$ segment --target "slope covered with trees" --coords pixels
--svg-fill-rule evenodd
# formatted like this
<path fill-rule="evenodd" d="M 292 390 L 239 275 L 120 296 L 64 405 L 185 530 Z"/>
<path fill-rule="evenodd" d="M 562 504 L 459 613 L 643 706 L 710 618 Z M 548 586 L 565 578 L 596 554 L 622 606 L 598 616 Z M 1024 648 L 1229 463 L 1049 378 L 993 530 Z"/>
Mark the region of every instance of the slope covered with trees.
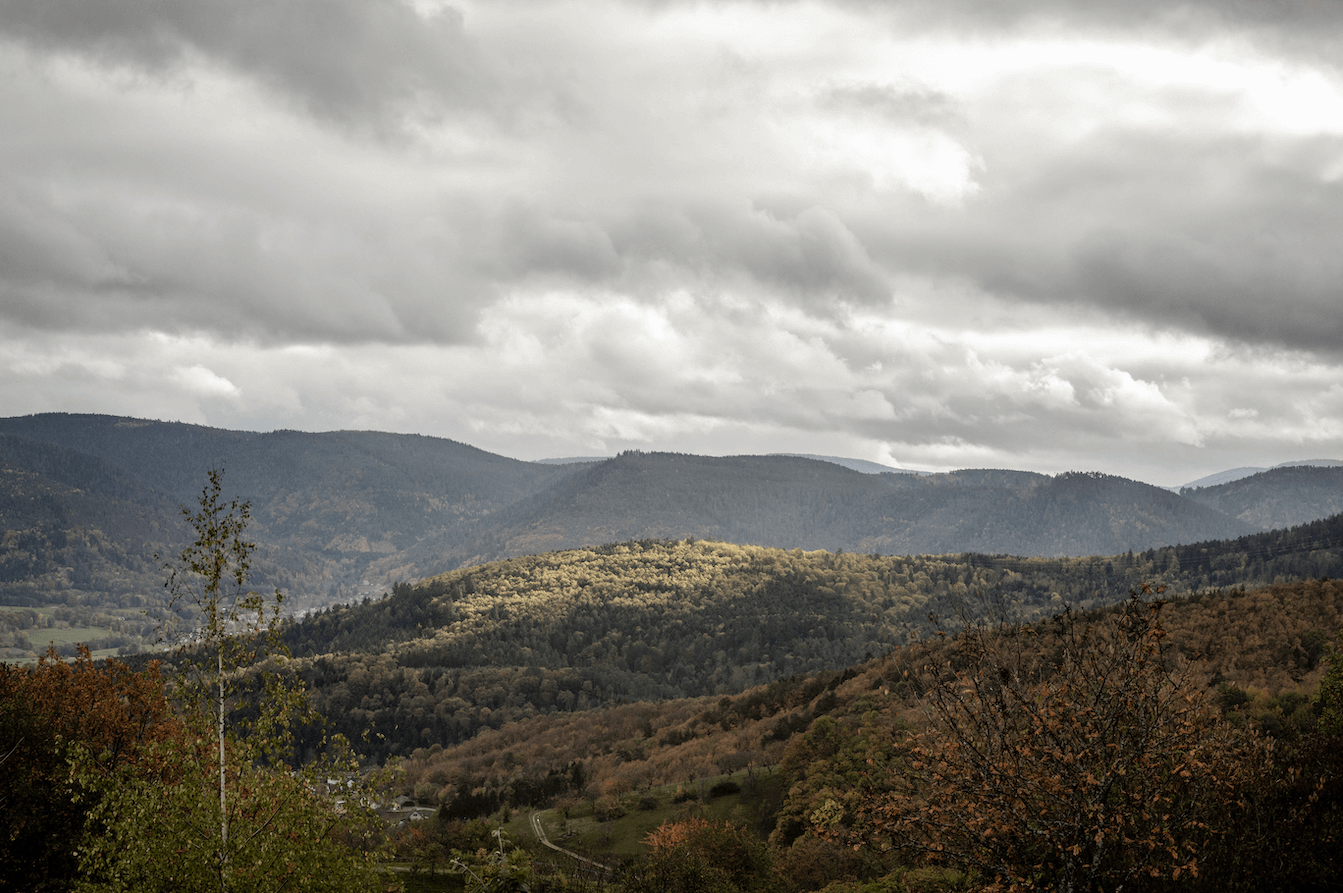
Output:
<path fill-rule="evenodd" d="M 258 584 L 291 593 L 290 606 L 298 609 L 351 600 L 381 587 L 365 582 L 371 561 L 404 549 L 435 529 L 467 527 L 487 514 L 572 471 L 515 461 L 442 439 L 363 432 L 257 434 L 110 417 L 54 414 L 0 420 L 0 606 L 40 610 L 22 614 L 0 610 L 0 650 L 0 656 L 37 656 L 51 640 L 72 653 L 68 630 L 79 630 L 91 647 L 136 649 L 151 641 L 147 628 L 134 622 L 140 610 L 161 608 L 165 600 L 156 556 L 180 549 L 186 534 L 176 507 L 196 500 L 199 484 L 210 467 L 228 467 L 231 485 L 253 504 L 257 549 L 255 574 Z M 79 615 L 74 621 L 53 618 L 53 608 Z"/>
<path fill-rule="evenodd" d="M 194 537 L 168 565 L 168 592 L 189 609 L 170 687 L 153 674 L 93 666 L 86 650 L 72 668 L 50 658 L 29 669 L 0 664 L 0 764 L 15 758 L 22 784 L 0 796 L 15 841 L 47 833 L 26 804 L 57 787 L 79 849 L 27 846 L 0 852 L 0 860 L 51 889 L 66 889 L 76 871 L 89 889 L 314 889 L 367 887 L 369 863 L 341 832 L 360 796 L 336 806 L 317 793 L 317 777 L 345 786 L 357 777 L 355 762 L 302 779 L 284 764 L 327 755 L 331 732 L 345 732 L 369 758 L 408 757 L 400 784 L 453 819 L 559 802 L 610 821 L 652 799 L 651 786 L 675 784 L 682 803 L 743 792 L 743 809 L 724 825 L 688 814 L 650 836 L 651 853 L 623 874 L 622 889 L 714 889 L 790 893 L 838 882 L 891 888 L 925 866 L 935 880 L 986 889 L 1235 889 L 1336 888 L 1343 802 L 1343 581 L 1343 516 L 1235 539 L 1085 558 L 1028 558 L 970 553 L 908 557 L 739 545 L 694 539 L 650 539 L 509 559 L 396 586 L 387 598 L 315 613 L 275 629 L 279 601 L 251 592 L 250 504 L 222 496 L 222 473 L 214 470 L 187 521 Z M 57 481 L 87 459 L 34 450 L 42 481 Z M 1043 483 L 1015 473 L 979 472 L 960 483 L 1039 490 Z M 293 726 L 305 687 L 327 728 Z M 519 881 L 530 871 L 499 837 L 498 856 Z M 109 493 L 126 479 L 98 463 Z M 1111 489 L 1113 480 L 1081 475 L 1083 485 Z M 722 859 L 736 860 L 732 873 L 706 870 Z M 710 786 L 709 775 L 746 773 Z"/>
<path fill-rule="evenodd" d="M 442 439 L 371 432 L 244 432 L 115 417 L 48 414 L 0 420 L 0 656 L 34 658 L 50 641 L 69 653 L 77 642 L 125 653 L 149 643 L 138 611 L 162 607 L 155 556 L 180 549 L 184 533 L 175 506 L 195 500 L 197 483 L 210 467 L 229 467 L 231 484 L 253 507 L 257 585 L 286 591 L 292 610 L 307 610 L 379 593 L 395 582 L 529 554 L 649 538 L 702 538 L 780 548 L 891 555 L 978 553 L 1023 556 L 1114 555 L 1249 535 L 1294 503 L 1298 520 L 1329 508 L 1343 468 L 1279 469 L 1293 473 L 1234 482 L 1235 493 L 1206 487 L 1193 497 L 1094 472 L 1046 475 L 1004 470 L 967 470 L 938 475 L 862 474 L 833 463 L 791 456 L 711 457 L 632 452 L 601 462 L 550 465 L 522 462 Z M 1210 568 L 1211 586 L 1240 582 Z"/>
<path fill-rule="evenodd" d="M 1343 468 L 1324 466 L 1284 466 L 1216 486 L 1181 490 L 1181 495 L 1190 500 L 1236 518 L 1259 529 L 1269 529 L 1291 527 L 1343 511 Z"/>
<path fill-rule="evenodd" d="M 846 669 L 788 678 L 732 696 L 622 706 L 522 720 L 455 746 L 421 748 L 400 765 L 400 784 L 457 821 L 496 811 L 554 805 L 565 815 L 634 816 L 657 786 L 673 786 L 689 817 L 729 788 L 743 791 L 739 820 L 767 839 L 777 868 L 752 879 L 773 890 L 841 889 L 845 890 L 942 889 L 1001 889 L 1074 889 L 1327 890 L 1339 883 L 1338 817 L 1343 814 L 1342 655 L 1337 649 L 1343 624 L 1343 581 L 1310 581 L 1159 603 L 1157 594 L 1100 612 L 1064 614 L 1025 625 L 1008 620 L 948 627 L 949 638 L 934 638 Z M 1038 807 L 1029 822 L 1010 814 L 1030 801 Z M 717 786 L 712 781 L 734 771 L 736 784 Z M 1120 780 L 1102 797 L 1107 771 Z M 1121 809 L 1121 794 L 1143 801 Z M 915 833 L 894 834 L 906 819 Z"/>
<path fill-rule="evenodd" d="M 368 728 L 379 734 L 369 745 L 380 754 L 407 753 L 419 746 L 464 740 L 479 731 L 540 713 L 563 712 L 625 701 L 730 693 L 792 675 L 838 669 L 933 635 L 950 616 L 990 616 L 1006 610 L 1026 620 L 1073 608 L 1115 604 L 1146 581 L 1178 595 L 1259 582 L 1339 575 L 1343 568 L 1342 516 L 1287 531 L 1140 553 L 1073 559 L 1028 559 L 973 554 L 907 557 L 774 549 L 701 541 L 641 541 L 513 559 L 397 586 L 388 598 L 318 612 L 287 628 L 285 639 L 298 657 L 320 708 L 351 738 Z"/>
<path fill-rule="evenodd" d="M 80 452 L 0 434 L 0 604 L 29 607 L 60 603 L 76 593 L 101 592 L 103 601 L 118 606 L 145 606 L 144 596 L 159 584 L 151 553 L 180 537 L 180 525 L 168 515 L 171 508 L 140 481 L 117 465 Z"/>
<path fill-rule="evenodd" d="M 967 551 L 1046 556 L 1109 554 L 1176 543 L 1239 536 L 1256 528 L 1160 488 L 1093 472 L 1048 476 L 1024 472 L 973 470 L 934 475 L 862 474 L 831 463 L 786 456 L 713 457 L 629 452 L 591 467 L 490 518 L 477 535 L 461 546 L 441 535 L 424 540 L 408 554 L 417 567 L 457 549 L 466 563 L 635 538 L 681 538 L 692 536 L 777 547 L 905 554 L 936 554 Z"/>

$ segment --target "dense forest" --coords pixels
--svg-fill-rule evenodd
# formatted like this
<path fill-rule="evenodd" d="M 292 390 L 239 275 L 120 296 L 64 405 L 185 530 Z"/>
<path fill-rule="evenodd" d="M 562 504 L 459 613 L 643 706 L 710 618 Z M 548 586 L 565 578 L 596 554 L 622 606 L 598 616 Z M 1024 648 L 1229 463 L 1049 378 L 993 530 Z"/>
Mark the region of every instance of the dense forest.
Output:
<path fill-rule="evenodd" d="M 946 624 L 947 638 L 936 637 L 851 666 L 781 679 L 737 694 L 601 707 L 578 713 L 556 713 L 513 723 L 504 729 L 484 731 L 464 743 L 420 748 L 400 763 L 408 789 L 429 779 L 439 779 L 435 798 L 448 801 L 462 791 L 493 791 L 500 802 L 509 802 L 511 785 L 527 787 L 584 761 L 584 785 L 599 791 L 612 776 L 627 775 L 625 788 L 675 783 L 721 773 L 725 767 L 777 765 L 789 742 L 821 716 L 850 720 L 894 698 L 901 711 L 913 703 L 906 673 L 928 662 L 930 654 L 948 655 L 964 625 L 954 620 Z M 1161 620 L 1172 651 L 1197 664 L 1205 687 L 1247 721 L 1281 734 L 1300 704 L 1290 693 L 1315 691 L 1343 630 L 1343 579 L 1282 584 L 1252 590 L 1209 593 L 1171 600 L 1162 610 Z M 1093 619 L 1115 613 L 1115 606 L 1082 614 Z M 514 806 L 529 805 L 515 797 Z"/>
<path fill-rule="evenodd" d="M 842 670 L 795 676 L 734 695 L 627 705 L 534 717 L 480 734 L 460 745 L 423 747 L 397 765 L 401 789 L 440 806 L 444 821 L 460 822 L 504 810 L 555 804 L 570 814 L 635 815 L 650 793 L 670 786 L 692 816 L 716 795 L 709 781 L 732 774 L 758 793 L 739 819 L 768 842 L 779 877 L 769 889 L 818 889 L 841 881 L 875 891 L 906 888 L 876 884 L 877 878 L 918 865 L 950 864 L 944 857 L 928 860 L 868 844 L 909 765 L 906 749 L 938 739 L 917 732 L 936 727 L 924 696 L 933 684 L 927 668 L 960 666 L 979 652 L 995 654 L 991 691 L 997 691 L 1006 646 L 1030 632 L 1024 655 L 1101 654 L 1111 645 L 1089 638 L 1113 623 L 1140 646 L 1125 664 L 1139 664 L 1150 644 L 1162 658 L 1145 697 L 1161 698 L 1166 680 L 1179 679 L 1195 711 L 1179 724 L 1166 727 L 1194 759 L 1197 747 L 1220 747 L 1202 803 L 1226 803 L 1233 826 L 1188 844 L 1204 861 L 1182 877 L 1187 889 L 1335 889 L 1342 880 L 1337 837 L 1343 802 L 1343 657 L 1338 650 L 1343 621 L 1343 581 L 1312 581 L 1241 592 L 1208 593 L 1162 604 L 1157 594 L 1101 611 L 1059 616 L 1026 624 L 995 622 L 950 627 L 953 636 L 921 642 Z M 1177 858 L 1160 873 L 1128 878 L 1126 889 L 1175 889 Z M 1106 864 L 1107 873 L 1161 866 L 1162 861 L 1130 856 L 1130 865 Z M 1023 790 L 1047 786 L 1047 779 L 1023 775 Z M 1167 830 L 1181 840 L 1187 829 L 1171 826 Z M 1141 686 L 1142 680 L 1129 675 L 1125 686 Z M 1042 772 L 1049 756 L 1038 754 Z"/>
<path fill-rule="evenodd" d="M 696 538 L 780 548 L 890 555 L 982 553 L 1027 556 L 1111 555 L 1227 538 L 1319 520 L 1343 509 L 1343 468 L 1279 468 L 1223 485 L 1176 492 L 1097 473 L 1040 474 L 1000 470 L 965 470 L 944 474 L 860 473 L 835 462 L 783 455 L 718 457 L 629 452 L 608 460 L 557 465 L 521 462 L 443 439 L 372 432 L 246 432 L 107 416 L 48 414 L 0 420 L 0 658 L 35 659 L 50 642 L 68 656 L 82 642 L 101 657 L 153 647 L 164 604 L 159 558 L 181 548 L 185 533 L 178 507 L 198 497 L 198 483 L 212 467 L 228 467 L 233 490 L 250 503 L 257 550 L 252 577 L 259 588 L 283 590 L 291 614 L 380 594 L 394 583 L 513 557 L 631 540 Z"/>
<path fill-rule="evenodd" d="M 1343 515 L 1292 529 L 1225 541 L 1113 556 L 1075 559 L 1025 559 L 977 554 L 903 557 L 772 549 L 702 541 L 640 541 L 512 559 L 397 586 L 387 598 L 315 612 L 283 631 L 320 710 L 352 739 L 372 729 L 368 749 L 379 757 L 407 753 L 426 744 L 460 742 L 484 729 L 540 714 L 661 698 L 730 694 L 792 675 L 832 671 L 932 636 L 953 618 L 1009 615 L 1027 621 L 1065 610 L 1113 605 L 1147 582 L 1178 596 L 1285 580 L 1343 576 Z"/>
<path fill-rule="evenodd" d="M 1186 498 L 1237 518 L 1261 530 L 1288 527 L 1313 519 L 1343 512 L 1343 494 L 1333 485 L 1335 466 L 1289 466 L 1273 469 L 1268 473 L 1252 475 L 1219 486 L 1181 489 L 1180 494 Z"/>

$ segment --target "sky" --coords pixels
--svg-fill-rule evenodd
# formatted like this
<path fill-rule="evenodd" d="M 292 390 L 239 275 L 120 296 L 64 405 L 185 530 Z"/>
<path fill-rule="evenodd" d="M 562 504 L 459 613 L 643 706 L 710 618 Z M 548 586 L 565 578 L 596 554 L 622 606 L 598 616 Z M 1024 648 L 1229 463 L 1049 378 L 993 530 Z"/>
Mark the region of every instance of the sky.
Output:
<path fill-rule="evenodd" d="M 1343 456 L 1343 4 L 1330 0 L 1175 2 L 1148 0 L 859 0 L 742 2 L 479 0 L 0 0 L 0 417 L 50 411 L 107 413 L 256 431 L 369 429 L 443 436 L 516 458 L 610 455 L 628 449 L 724 454 L 787 452 L 848 456 L 911 469 L 1095 470 L 1169 486 L 1237 466 Z"/>

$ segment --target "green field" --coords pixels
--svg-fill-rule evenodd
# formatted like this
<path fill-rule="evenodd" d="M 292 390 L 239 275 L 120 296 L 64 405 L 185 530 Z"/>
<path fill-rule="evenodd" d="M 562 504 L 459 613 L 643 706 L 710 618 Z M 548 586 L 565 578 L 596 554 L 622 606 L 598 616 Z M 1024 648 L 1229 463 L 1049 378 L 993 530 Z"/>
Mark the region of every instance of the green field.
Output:
<path fill-rule="evenodd" d="M 72 655 L 72 646 L 111 639 L 119 645 L 126 644 L 142 650 L 151 648 L 153 637 L 146 632 L 149 621 L 142 609 L 113 607 L 71 608 L 57 605 L 36 607 L 30 606 L 0 605 L 0 629 L 6 628 L 21 633 L 28 645 L 13 645 L 0 650 L 4 660 L 21 664 L 32 663 L 52 645 Z M 119 647 L 92 649 L 92 656 L 97 659 L 117 656 Z"/>
<path fill-rule="evenodd" d="M 34 629 L 28 632 L 28 638 L 35 647 L 45 647 L 48 643 L 58 645 L 77 644 L 108 636 L 110 632 L 107 628 L 89 627 L 72 627 L 68 628 L 54 628 Z"/>

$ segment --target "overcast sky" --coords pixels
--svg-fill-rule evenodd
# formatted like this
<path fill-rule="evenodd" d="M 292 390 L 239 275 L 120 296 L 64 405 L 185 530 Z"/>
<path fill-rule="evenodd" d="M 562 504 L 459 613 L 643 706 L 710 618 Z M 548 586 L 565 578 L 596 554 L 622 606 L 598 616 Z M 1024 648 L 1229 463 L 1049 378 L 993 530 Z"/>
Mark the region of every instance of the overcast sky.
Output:
<path fill-rule="evenodd" d="M 719 3 L 381 0 L 0 0 L 0 413 L 101 412 L 255 430 L 374 429 L 445 436 L 522 459 L 660 449 L 709 454 L 792 452 L 837 454 L 930 471 L 967 467 L 1102 471 L 1172 485 L 1230 467 L 1343 456 L 1343 4 L 1330 0 L 1171 2 L 1167 0 L 952 0 Z"/>

